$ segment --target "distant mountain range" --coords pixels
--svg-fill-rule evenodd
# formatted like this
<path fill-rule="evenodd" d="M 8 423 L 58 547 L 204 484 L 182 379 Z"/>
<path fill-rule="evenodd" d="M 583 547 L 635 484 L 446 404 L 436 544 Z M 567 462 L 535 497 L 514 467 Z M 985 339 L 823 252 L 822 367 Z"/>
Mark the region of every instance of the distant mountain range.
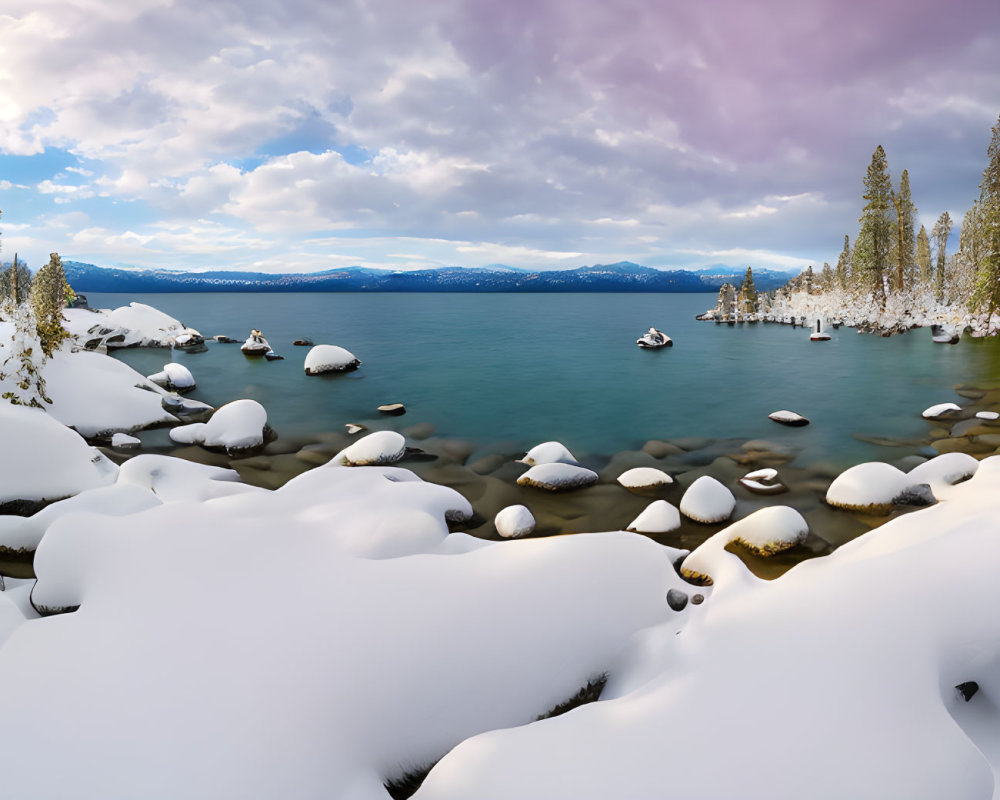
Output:
<path fill-rule="evenodd" d="M 628 262 L 580 267 L 571 270 L 529 271 L 498 265 L 481 268 L 450 267 L 409 271 L 396 271 L 355 267 L 333 269 L 314 273 L 279 274 L 233 271 L 185 272 L 169 270 L 140 270 L 109 268 L 71 261 L 63 261 L 67 279 L 77 292 L 126 292 L 145 293 L 168 292 L 330 292 L 334 291 L 423 292 L 714 292 L 727 282 L 740 286 L 745 270 L 704 272 L 653 269 Z M 787 282 L 793 273 L 763 269 L 753 271 L 757 290 L 774 289 Z"/>

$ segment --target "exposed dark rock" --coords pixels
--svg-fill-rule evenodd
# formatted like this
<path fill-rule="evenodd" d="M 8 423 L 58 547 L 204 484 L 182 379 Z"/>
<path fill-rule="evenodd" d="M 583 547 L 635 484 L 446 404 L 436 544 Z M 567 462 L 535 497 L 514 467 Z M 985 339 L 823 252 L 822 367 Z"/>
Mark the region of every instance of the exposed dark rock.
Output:
<path fill-rule="evenodd" d="M 293 346 L 306 346 L 311 347 L 315 345 L 312 339 L 306 338 L 301 338 L 293 341 Z"/>
<path fill-rule="evenodd" d="M 675 611 L 682 611 L 686 606 L 689 600 L 688 596 L 685 592 L 675 589 L 670 589 L 667 593 L 666 598 L 668 605 Z"/>
<path fill-rule="evenodd" d="M 979 690 L 979 686 L 977 682 L 973 681 L 968 681 L 956 685 L 955 688 L 966 702 L 969 702 L 972 698 Z"/>

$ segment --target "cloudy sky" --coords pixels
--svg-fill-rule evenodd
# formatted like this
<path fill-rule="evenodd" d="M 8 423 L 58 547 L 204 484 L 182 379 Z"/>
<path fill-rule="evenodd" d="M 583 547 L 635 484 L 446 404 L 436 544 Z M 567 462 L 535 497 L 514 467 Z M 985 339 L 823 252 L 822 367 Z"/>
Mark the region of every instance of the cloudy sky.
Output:
<path fill-rule="evenodd" d="M 755 3 L 733 0 L 152 0 L 5 0 L 0 8 L 0 202 L 4 260 L 17 252 L 36 268 L 56 249 L 63 257 L 105 265 L 310 271 L 354 264 L 397 268 L 500 263 L 542 269 L 629 260 L 653 266 L 696 267 L 718 263 L 792 268 L 835 260 L 845 233 L 856 234 L 863 173 L 877 144 L 885 146 L 894 180 L 907 167 L 921 220 L 929 227 L 944 209 L 959 219 L 976 195 L 991 129 L 1000 113 L 1000 1 L 818 0 Z"/>

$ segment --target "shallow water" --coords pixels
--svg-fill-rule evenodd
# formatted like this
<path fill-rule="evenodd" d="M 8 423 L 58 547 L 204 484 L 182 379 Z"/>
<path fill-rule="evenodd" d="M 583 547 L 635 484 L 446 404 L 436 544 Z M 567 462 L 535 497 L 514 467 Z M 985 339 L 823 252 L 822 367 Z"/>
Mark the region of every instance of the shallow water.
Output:
<path fill-rule="evenodd" d="M 1000 342 L 965 339 L 957 346 L 934 345 L 927 329 L 885 339 L 841 328 L 826 343 L 810 343 L 807 330 L 779 325 L 720 325 L 695 321 L 694 316 L 714 304 L 714 294 L 383 294 L 259 293 L 122 295 L 91 293 L 93 307 L 114 307 L 132 301 L 147 302 L 208 335 L 226 334 L 242 341 L 252 328 L 260 328 L 284 361 L 247 360 L 236 345 L 211 343 L 207 353 L 188 353 L 154 349 L 117 351 L 116 355 L 145 375 L 159 370 L 171 358 L 189 366 L 199 385 L 193 396 L 215 405 L 245 396 L 261 401 L 280 436 L 299 437 L 377 418 L 376 405 L 402 401 L 408 415 L 378 423 L 399 430 L 422 421 L 434 425 L 439 435 L 471 439 L 484 451 L 515 451 L 549 439 L 562 440 L 576 455 L 636 449 L 647 440 L 690 436 L 760 438 L 797 448 L 801 461 L 829 461 L 840 465 L 903 455 L 903 450 L 859 441 L 854 434 L 922 440 L 929 429 L 919 412 L 934 403 L 957 400 L 952 388 L 960 383 L 1000 379 Z M 302 367 L 307 348 L 290 345 L 297 337 L 346 347 L 364 362 L 357 372 L 337 377 L 306 377 Z M 673 337 L 674 348 L 643 351 L 634 342 L 651 324 Z M 787 407 L 811 419 L 808 428 L 787 428 L 767 420 L 768 413 Z"/>

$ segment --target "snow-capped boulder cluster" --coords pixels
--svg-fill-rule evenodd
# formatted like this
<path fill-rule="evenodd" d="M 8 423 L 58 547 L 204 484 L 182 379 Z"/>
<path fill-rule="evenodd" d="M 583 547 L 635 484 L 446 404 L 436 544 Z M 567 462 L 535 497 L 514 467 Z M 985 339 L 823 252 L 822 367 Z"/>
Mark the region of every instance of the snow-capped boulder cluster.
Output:
<path fill-rule="evenodd" d="M 69 309 L 64 310 L 64 326 L 81 347 L 92 349 L 105 348 L 109 350 L 130 347 L 171 347 L 177 338 L 188 331 L 180 321 L 146 304 L 133 302 L 128 305 L 111 310 Z"/>

